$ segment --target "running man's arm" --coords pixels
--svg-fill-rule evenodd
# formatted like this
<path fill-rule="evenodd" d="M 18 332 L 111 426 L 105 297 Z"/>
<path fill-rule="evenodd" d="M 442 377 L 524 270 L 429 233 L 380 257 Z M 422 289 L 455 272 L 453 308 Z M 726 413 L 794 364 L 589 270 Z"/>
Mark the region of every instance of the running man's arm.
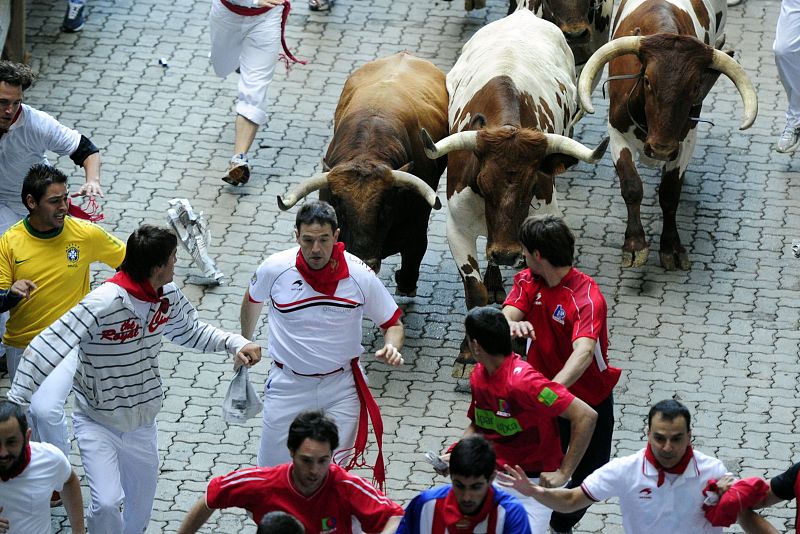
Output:
<path fill-rule="evenodd" d="M 405 337 L 404 332 L 404 326 L 398 318 L 397 322 L 385 330 L 383 330 L 384 342 L 384 346 L 375 353 L 375 356 L 391 366 L 401 366 L 404 362 L 401 352 Z"/>
<path fill-rule="evenodd" d="M 398 528 L 403 516 L 394 516 L 389 519 L 386 523 L 385 527 L 381 532 L 381 534 L 395 534 Z"/>
<path fill-rule="evenodd" d="M 264 302 L 257 302 L 252 299 L 248 288 L 244 295 L 240 311 L 240 317 L 241 335 L 248 339 L 253 339 L 254 332 L 263 309 Z"/>
<path fill-rule="evenodd" d="M 580 487 L 571 489 L 557 488 L 546 488 L 530 481 L 521 467 L 505 465 L 506 473 L 498 472 L 497 481 L 501 486 L 513 488 L 524 495 L 531 497 L 550 509 L 563 513 L 567 513 L 579 510 L 594 504 L 593 500 L 588 497 Z"/>
<path fill-rule="evenodd" d="M 79 479 L 73 470 L 69 478 L 64 485 L 61 493 L 65 510 L 66 510 L 71 528 L 74 534 L 85 534 L 85 529 L 83 511 L 83 504 Z"/>
<path fill-rule="evenodd" d="M 204 498 L 199 499 L 186 516 L 178 529 L 177 534 L 194 534 L 205 524 L 212 515 L 214 510 L 208 507 L 205 500 L 205 496 Z"/>
<path fill-rule="evenodd" d="M 563 385 L 568 388 L 578 381 L 592 362 L 597 341 L 588 337 L 580 337 L 573 342 L 573 351 L 561 370 L 554 376 L 552 380 Z"/>
<path fill-rule="evenodd" d="M 559 416 L 570 420 L 570 440 L 568 449 L 562 461 L 561 465 L 557 471 L 541 474 L 540 482 L 543 487 L 556 488 L 564 485 L 571 477 L 587 449 L 593 433 L 597 418 L 597 413 L 583 401 L 576 397 Z"/>

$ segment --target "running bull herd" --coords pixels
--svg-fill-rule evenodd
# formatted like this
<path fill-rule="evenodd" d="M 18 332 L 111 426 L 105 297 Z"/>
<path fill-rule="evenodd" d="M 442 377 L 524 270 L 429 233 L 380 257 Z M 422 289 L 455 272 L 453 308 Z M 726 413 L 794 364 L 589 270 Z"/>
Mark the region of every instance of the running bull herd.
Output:
<path fill-rule="evenodd" d="M 348 77 L 335 112 L 333 139 L 323 160 L 324 171 L 301 182 L 278 201 L 281 210 L 289 209 L 314 190 L 335 207 L 346 247 L 377 272 L 383 258 L 400 252 L 402 265 L 395 275 L 398 295 L 415 297 L 421 262 L 427 247 L 427 229 L 430 211 L 442 207 L 436 193 L 441 174 L 447 168 L 447 240 L 464 285 L 466 308 L 502 302 L 506 295 L 499 266 L 517 265 L 523 258 L 516 231 L 527 215 L 548 213 L 559 214 L 555 177 L 580 161 L 596 164 L 609 145 L 628 214 L 622 253 L 622 267 L 638 267 L 646 264 L 650 247 L 639 216 L 644 189 L 634 161 L 661 169 L 659 200 L 664 219 L 659 251 L 662 268 L 688 270 L 691 264 L 677 232 L 676 215 L 683 178 L 694 149 L 702 102 L 722 73 L 734 83 L 742 99 L 744 111 L 740 130 L 752 126 L 757 114 L 757 98 L 753 84 L 730 50 L 724 53 L 726 0 L 622 0 L 611 24 L 612 0 L 512 0 L 508 16 L 479 29 L 463 47 L 461 55 L 447 76 L 429 62 L 404 52 L 365 64 Z M 571 138 L 574 124 L 586 113 L 594 113 L 590 96 L 607 62 L 609 66 L 609 137 L 592 149 Z M 452 372 L 455 377 L 468 377 L 472 359 L 464 342 Z M 476 240 L 485 235 L 487 265 L 482 278 Z"/>

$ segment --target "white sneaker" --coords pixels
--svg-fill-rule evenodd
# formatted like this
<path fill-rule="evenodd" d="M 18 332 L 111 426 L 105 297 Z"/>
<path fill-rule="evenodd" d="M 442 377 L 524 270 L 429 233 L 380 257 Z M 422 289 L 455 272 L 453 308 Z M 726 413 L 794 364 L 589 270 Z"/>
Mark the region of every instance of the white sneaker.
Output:
<path fill-rule="evenodd" d="M 222 179 L 224 181 L 232 185 L 237 186 L 244 185 L 249 181 L 250 175 L 250 166 L 246 154 L 237 154 L 231 158 L 230 164 L 227 173 Z"/>
<path fill-rule="evenodd" d="M 776 151 L 780 153 L 785 153 L 792 152 L 796 149 L 798 144 L 800 141 L 800 126 L 793 126 L 787 123 L 783 132 L 779 138 L 776 147 Z"/>
<path fill-rule="evenodd" d="M 727 6 L 729 7 L 733 7 L 738 5 L 742 3 L 743 0 L 727 0 Z"/>

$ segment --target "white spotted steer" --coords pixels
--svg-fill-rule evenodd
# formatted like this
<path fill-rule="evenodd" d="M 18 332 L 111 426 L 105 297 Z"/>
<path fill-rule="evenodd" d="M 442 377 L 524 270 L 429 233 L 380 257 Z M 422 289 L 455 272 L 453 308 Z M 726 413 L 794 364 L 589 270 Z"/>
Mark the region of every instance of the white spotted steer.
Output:
<path fill-rule="evenodd" d="M 553 176 L 580 161 L 594 163 L 601 157 L 607 145 L 607 140 L 594 151 L 567 137 L 576 107 L 575 68 L 572 54 L 561 31 L 554 25 L 537 17 L 530 11 L 520 10 L 479 30 L 463 47 L 461 56 L 447 77 L 450 135 L 435 144 L 423 129 L 427 155 L 433 159 L 448 153 L 447 197 L 448 201 L 447 234 L 450 247 L 464 284 L 467 309 L 493 302 L 501 302 L 506 297 L 498 265 L 516 265 L 522 258 L 517 232 L 526 215 L 538 213 L 559 213 Z M 482 235 L 487 237 L 486 256 L 489 264 L 482 282 L 475 240 Z M 468 371 L 463 365 L 472 361 L 465 342 L 453 371 L 455 377 Z"/>

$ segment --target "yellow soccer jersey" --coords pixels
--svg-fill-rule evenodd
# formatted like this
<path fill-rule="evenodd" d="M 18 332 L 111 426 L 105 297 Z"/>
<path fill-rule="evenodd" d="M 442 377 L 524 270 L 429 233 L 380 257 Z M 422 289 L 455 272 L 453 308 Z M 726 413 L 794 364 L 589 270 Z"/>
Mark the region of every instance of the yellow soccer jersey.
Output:
<path fill-rule="evenodd" d="M 114 268 L 121 264 L 125 253 L 125 244 L 96 224 L 84 220 L 66 217 L 62 229 L 44 234 L 33 229 L 29 224 L 27 218 L 15 224 L 0 237 L 0 288 L 9 289 L 14 281 L 25 279 L 33 281 L 37 287 L 28 299 L 22 299 L 11 311 L 2 342 L 17 348 L 25 348 L 34 337 L 78 303 L 89 291 L 90 264 L 98 260 Z"/>

